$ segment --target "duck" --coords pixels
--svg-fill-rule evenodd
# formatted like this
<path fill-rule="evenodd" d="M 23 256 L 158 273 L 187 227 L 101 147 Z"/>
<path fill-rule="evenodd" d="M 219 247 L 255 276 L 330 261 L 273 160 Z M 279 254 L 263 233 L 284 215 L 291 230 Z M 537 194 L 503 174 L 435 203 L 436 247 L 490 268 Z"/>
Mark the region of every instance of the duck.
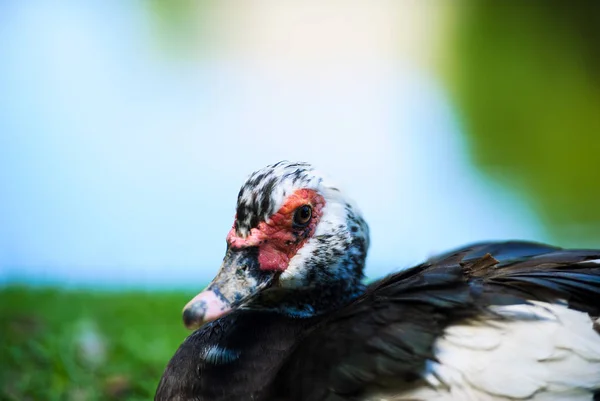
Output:
<path fill-rule="evenodd" d="M 239 190 L 234 221 L 226 237 L 226 251 L 220 268 L 212 282 L 183 308 L 183 322 L 194 331 L 182 343 L 166 366 L 155 393 L 155 401 L 231 401 L 238 400 L 271 401 L 388 401 L 600 400 L 600 249 L 566 249 L 529 241 L 500 241 L 475 243 L 434 256 L 416 266 L 398 271 L 367 285 L 363 271 L 370 241 L 368 226 L 359 209 L 332 180 L 307 163 L 282 161 L 253 172 Z"/>

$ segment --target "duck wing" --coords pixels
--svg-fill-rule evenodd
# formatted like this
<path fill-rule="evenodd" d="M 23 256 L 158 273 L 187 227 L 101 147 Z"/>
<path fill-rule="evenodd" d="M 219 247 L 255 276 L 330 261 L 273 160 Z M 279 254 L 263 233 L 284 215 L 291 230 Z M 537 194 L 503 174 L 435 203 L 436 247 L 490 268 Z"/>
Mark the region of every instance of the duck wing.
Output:
<path fill-rule="evenodd" d="M 489 331 L 491 322 L 499 322 L 500 326 L 486 338 L 498 346 L 478 344 L 485 339 L 479 333 L 471 339 L 475 344 L 463 344 L 451 349 L 483 346 L 475 356 L 484 359 L 494 354 L 502 357 L 501 341 L 506 341 L 504 322 L 519 320 L 518 328 L 528 337 L 551 334 L 538 332 L 542 326 L 534 325 L 543 314 L 539 305 L 552 305 L 563 302 L 564 308 L 579 315 L 586 313 L 596 317 L 600 314 L 600 250 L 568 250 L 530 242 L 509 241 L 476 244 L 437 256 L 418 266 L 392 275 L 370 285 L 365 294 L 350 305 L 327 318 L 303 339 L 289 359 L 278 380 L 283 400 L 368 400 L 368 394 L 392 387 L 395 395 L 406 392 L 408 398 L 387 398 L 392 399 L 429 399 L 433 392 L 419 397 L 419 388 L 440 386 L 442 390 L 451 392 L 452 379 L 447 372 L 449 361 L 440 361 L 440 345 L 455 327 L 467 327 L 464 332 L 458 331 L 458 342 L 466 341 L 468 333 L 476 333 L 475 326 Z M 579 386 L 600 387 L 600 338 L 592 329 L 593 321 L 586 315 L 583 324 L 587 321 L 592 339 L 586 355 L 592 355 L 590 365 L 581 364 L 581 370 L 593 372 L 592 378 L 584 383 L 564 384 L 569 389 Z M 494 383 L 480 383 L 486 396 L 496 393 L 510 399 L 511 390 L 494 389 Z M 541 379 L 532 388 L 522 385 L 516 392 L 530 390 L 534 393 L 548 384 Z M 542 363 L 537 356 L 524 355 L 524 367 Z M 455 368 L 459 375 L 468 373 L 471 362 L 467 359 L 466 366 Z M 522 313 L 525 307 L 538 307 L 528 316 Z M 580 326 L 569 328 L 560 323 L 560 330 L 578 331 Z M 513 315 L 504 312 L 519 307 Z M 468 393 L 482 399 L 483 393 Z M 434 380 L 425 376 L 432 374 L 439 376 Z M 572 369 L 576 368 L 573 362 L 568 362 Z M 559 323 L 554 323 L 553 331 Z"/>

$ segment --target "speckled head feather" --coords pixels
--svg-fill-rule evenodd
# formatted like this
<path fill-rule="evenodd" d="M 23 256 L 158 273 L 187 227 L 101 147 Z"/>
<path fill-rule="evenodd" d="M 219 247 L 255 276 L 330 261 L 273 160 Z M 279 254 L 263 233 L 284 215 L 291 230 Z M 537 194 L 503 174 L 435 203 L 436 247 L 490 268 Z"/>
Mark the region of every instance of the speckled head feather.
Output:
<path fill-rule="evenodd" d="M 322 198 L 324 205 L 313 233 L 302 244 L 292 256 L 279 277 L 278 288 L 295 289 L 294 297 L 288 297 L 290 302 L 276 305 L 278 309 L 285 309 L 288 314 L 294 309 L 303 310 L 302 314 L 310 314 L 318 312 L 322 308 L 315 296 L 317 292 L 330 302 L 337 292 L 345 296 L 339 296 L 340 302 L 346 302 L 348 296 L 352 297 L 360 293 L 364 288 L 362 284 L 364 264 L 369 245 L 369 229 L 358 208 L 331 180 L 308 163 L 281 161 L 252 173 L 241 188 L 238 197 L 236 219 L 234 226 L 235 234 L 241 238 L 246 238 L 261 225 L 271 225 L 275 216 L 298 191 L 310 190 Z M 305 289 L 310 299 L 303 302 L 297 298 L 301 296 L 300 288 Z M 268 297 L 259 297 L 253 304 L 270 304 Z"/>
<path fill-rule="evenodd" d="M 296 191 L 310 190 L 323 197 L 324 205 L 319 221 L 313 233 L 291 258 L 279 278 L 279 286 L 285 288 L 310 288 L 319 287 L 334 289 L 341 286 L 344 293 L 357 293 L 362 290 L 363 268 L 369 245 L 369 229 L 358 208 L 339 188 L 330 178 L 321 173 L 310 164 L 302 162 L 280 161 L 252 173 L 241 188 L 238 197 L 236 220 L 234 225 L 237 236 L 246 237 L 261 223 L 271 224 L 271 219 Z M 357 291 L 347 291 L 354 287 Z"/>
<path fill-rule="evenodd" d="M 286 161 L 281 161 L 272 165 L 267 166 L 251 174 L 239 191 L 237 205 L 236 232 L 241 236 L 246 236 L 252 228 L 256 227 L 260 221 L 265 221 L 280 208 L 285 198 L 298 188 L 317 189 L 324 179 L 318 175 L 312 174 L 315 170 L 310 164 L 301 162 L 294 163 Z"/>

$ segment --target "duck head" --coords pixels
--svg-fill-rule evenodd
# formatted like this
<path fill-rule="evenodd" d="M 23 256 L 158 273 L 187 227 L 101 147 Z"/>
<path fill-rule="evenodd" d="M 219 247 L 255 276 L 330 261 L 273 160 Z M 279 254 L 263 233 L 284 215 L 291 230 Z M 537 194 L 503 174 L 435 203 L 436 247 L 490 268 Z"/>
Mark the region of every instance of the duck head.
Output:
<path fill-rule="evenodd" d="M 227 248 L 220 270 L 206 289 L 191 300 L 183 309 L 184 324 L 191 329 L 218 318 L 238 308 L 272 310 L 291 315 L 308 317 L 320 314 L 341 306 L 357 296 L 364 290 L 362 282 L 364 264 L 369 244 L 369 230 L 359 211 L 336 186 L 307 163 L 294 163 L 283 161 L 266 167 L 251 174 L 238 193 L 236 214 L 233 225 L 226 237 Z"/>

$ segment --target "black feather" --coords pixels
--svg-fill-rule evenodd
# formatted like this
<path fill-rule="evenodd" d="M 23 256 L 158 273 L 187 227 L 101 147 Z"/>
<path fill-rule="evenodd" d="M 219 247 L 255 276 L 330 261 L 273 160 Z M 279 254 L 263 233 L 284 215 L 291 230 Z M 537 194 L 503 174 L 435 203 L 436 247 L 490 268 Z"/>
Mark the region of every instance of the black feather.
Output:
<path fill-rule="evenodd" d="M 600 250 L 567 250 L 536 243 L 510 241 L 477 244 L 437 256 L 418 266 L 389 276 L 368 286 L 365 293 L 344 307 L 331 313 L 307 319 L 293 319 L 280 314 L 269 314 L 253 311 L 237 311 L 197 331 L 184 342 L 169 364 L 157 391 L 156 400 L 240 400 L 245 399 L 291 401 L 357 400 L 371 386 L 382 388 L 391 383 L 396 386 L 412 387 L 428 361 L 434 360 L 433 344 L 449 325 L 464 319 L 489 316 L 488 306 L 525 304 L 532 300 L 551 302 L 566 300 L 571 307 L 600 317 L 600 264 L 588 261 L 600 259 Z M 240 351 L 240 359 L 226 366 L 214 366 L 197 357 L 203 348 L 210 345 L 229 347 Z M 597 321 L 594 326 L 600 332 Z"/>

